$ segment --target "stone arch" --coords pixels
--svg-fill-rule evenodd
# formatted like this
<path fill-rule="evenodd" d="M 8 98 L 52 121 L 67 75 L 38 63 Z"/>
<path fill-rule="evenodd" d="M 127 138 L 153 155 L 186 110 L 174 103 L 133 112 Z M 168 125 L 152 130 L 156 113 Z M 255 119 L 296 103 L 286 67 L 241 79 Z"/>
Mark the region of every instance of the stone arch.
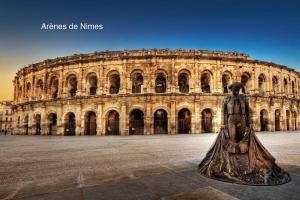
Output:
<path fill-rule="evenodd" d="M 129 134 L 132 135 L 140 135 L 144 134 L 144 114 L 142 110 L 138 109 L 134 109 L 130 112 L 129 119 Z"/>
<path fill-rule="evenodd" d="M 281 119 L 281 114 L 279 109 L 276 109 L 274 113 L 275 113 L 275 118 L 274 123 L 275 127 L 275 131 L 280 131 L 281 129 L 281 121 L 280 123 Z"/>
<path fill-rule="evenodd" d="M 68 75 L 66 79 L 66 86 L 68 94 L 68 96 L 72 97 L 76 96 L 78 84 L 77 78 L 76 74 L 72 73 Z"/>
<path fill-rule="evenodd" d="M 41 114 L 39 113 L 35 113 L 34 116 L 34 125 L 35 131 L 34 129 L 35 135 L 41 135 Z"/>
<path fill-rule="evenodd" d="M 109 94 L 118 94 L 120 91 L 120 83 L 121 85 L 120 78 L 120 73 L 116 70 L 112 70 L 108 72 L 108 82 L 109 90 Z"/>
<path fill-rule="evenodd" d="M 260 112 L 260 131 L 266 131 L 270 130 L 268 128 L 269 121 L 268 116 L 268 111 L 266 109 L 262 109 Z"/>
<path fill-rule="evenodd" d="M 88 111 L 85 113 L 84 122 L 85 122 L 84 129 L 84 135 L 97 135 L 97 117 L 96 112 L 92 111 Z"/>
<path fill-rule="evenodd" d="M 242 89 L 243 91 L 241 92 L 245 93 L 248 93 L 249 88 L 250 90 L 254 89 L 251 87 L 251 80 L 252 78 L 250 73 L 246 71 L 242 73 L 241 78 L 241 83 L 243 84 L 244 88 Z"/>
<path fill-rule="evenodd" d="M 292 122 L 293 130 L 297 130 L 297 111 L 293 111 L 292 114 Z"/>
<path fill-rule="evenodd" d="M 106 114 L 106 130 L 105 134 L 108 135 L 120 135 L 120 117 L 119 112 L 118 112 L 115 110 L 109 110 Z"/>
<path fill-rule="evenodd" d="M 58 97 L 59 83 L 58 77 L 54 75 L 54 77 L 53 75 L 50 79 L 49 86 L 49 94 L 51 98 L 56 98 Z"/>
<path fill-rule="evenodd" d="M 132 85 L 132 93 L 142 93 L 144 82 L 144 80 L 143 71 L 139 69 L 135 69 L 137 70 L 133 70 L 130 77 L 131 77 Z"/>
<path fill-rule="evenodd" d="M 224 71 L 226 72 L 223 72 L 222 77 L 222 83 L 223 93 L 228 93 L 229 91 L 228 87 L 232 82 L 232 73 L 228 71 Z"/>
<path fill-rule="evenodd" d="M 288 110 L 286 110 L 286 130 L 288 130 L 289 132 L 290 128 L 290 111 Z"/>
<path fill-rule="evenodd" d="M 190 82 L 189 84 L 190 80 L 191 74 L 189 70 L 185 69 L 183 69 L 179 71 L 178 76 L 178 80 L 179 92 L 183 93 L 187 93 L 189 92 Z"/>
<path fill-rule="evenodd" d="M 168 114 L 166 110 L 162 109 L 157 109 L 154 113 L 153 119 L 154 121 L 153 126 L 154 124 L 154 134 L 168 134 Z"/>
<path fill-rule="evenodd" d="M 272 78 L 272 90 L 275 94 L 279 92 L 279 86 L 278 77 L 274 75 Z"/>
<path fill-rule="evenodd" d="M 29 135 L 29 116 L 30 115 L 26 114 L 23 121 L 24 127 L 24 131 L 25 135 Z"/>
<path fill-rule="evenodd" d="M 167 73 L 163 70 L 157 70 L 155 74 L 155 92 L 158 93 L 165 93 L 167 88 Z"/>
<path fill-rule="evenodd" d="M 178 132 L 179 134 L 184 133 L 182 134 L 187 134 L 191 133 L 191 114 L 190 110 L 186 108 L 183 108 L 179 110 L 177 118 L 178 122 L 177 125 L 178 123 Z"/>
<path fill-rule="evenodd" d="M 258 87 L 259 93 L 264 93 L 266 90 L 266 77 L 264 73 L 261 73 L 258 77 Z"/>
<path fill-rule="evenodd" d="M 49 114 L 48 112 L 47 119 L 47 123 L 48 127 L 47 127 L 49 132 L 47 133 L 50 135 L 56 135 L 57 133 L 57 114 L 54 112 L 50 112 Z"/>
<path fill-rule="evenodd" d="M 29 82 L 26 83 L 26 87 L 25 98 L 28 100 L 30 98 L 31 94 L 31 83 Z"/>
<path fill-rule="evenodd" d="M 213 76 L 212 72 L 208 70 L 204 70 L 201 74 L 200 80 L 201 84 L 201 91 L 204 93 L 211 93 L 212 91 L 212 80 Z"/>
<path fill-rule="evenodd" d="M 36 98 L 38 99 L 42 99 L 43 91 L 43 84 L 44 86 L 42 79 L 40 79 L 37 81 L 36 88 Z"/>
<path fill-rule="evenodd" d="M 202 133 L 209 133 L 213 132 L 213 113 L 212 109 L 208 108 L 206 108 L 202 110 L 201 115 L 201 121 Z"/>
<path fill-rule="evenodd" d="M 285 93 L 288 93 L 288 83 L 287 78 L 284 78 L 283 81 L 283 88 Z"/>
<path fill-rule="evenodd" d="M 291 90 L 292 94 L 295 94 L 295 85 L 294 81 L 291 81 Z"/>
<path fill-rule="evenodd" d="M 76 117 L 74 113 L 72 112 L 68 112 L 64 117 L 64 135 L 67 136 L 75 136 L 76 134 Z"/>
<path fill-rule="evenodd" d="M 95 72 L 91 72 L 89 73 L 88 73 L 86 77 L 87 93 L 89 95 L 95 95 L 97 94 L 98 84 L 98 78 L 96 73 Z"/>

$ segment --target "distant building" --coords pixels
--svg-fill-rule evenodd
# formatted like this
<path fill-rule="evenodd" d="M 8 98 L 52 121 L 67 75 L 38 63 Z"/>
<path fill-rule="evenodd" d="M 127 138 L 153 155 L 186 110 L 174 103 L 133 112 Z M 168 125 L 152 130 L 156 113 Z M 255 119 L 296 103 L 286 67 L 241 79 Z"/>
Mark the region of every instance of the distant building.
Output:
<path fill-rule="evenodd" d="M 10 101 L 1 101 L 0 104 L 0 131 L 1 133 L 5 133 L 5 132 L 9 133 L 11 132 L 12 124 L 12 102 Z"/>

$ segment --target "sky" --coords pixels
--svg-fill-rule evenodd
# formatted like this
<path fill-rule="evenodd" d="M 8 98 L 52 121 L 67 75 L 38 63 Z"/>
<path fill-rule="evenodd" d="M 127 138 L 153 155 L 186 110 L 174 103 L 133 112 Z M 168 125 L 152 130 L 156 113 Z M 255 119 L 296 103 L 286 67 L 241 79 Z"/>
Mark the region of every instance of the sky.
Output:
<path fill-rule="evenodd" d="M 90 53 L 95 51 L 152 48 L 164 48 L 177 49 L 175 48 L 236 51 L 250 54 L 251 58 L 283 64 L 300 72 L 300 1 L 256 0 L 247 1 L 235 0 L 146 0 L 130 0 L 116 1 L 112 0 L 90 1 L 69 1 L 55 0 L 47 1 L 29 0 L 23 1 L 9 0 L 11 1 L 0 1 L 0 100 L 11 100 L 13 96 L 13 80 L 16 73 L 19 69 L 29 64 L 52 58 L 82 53 Z M 42 24 L 68 24 L 73 23 L 77 24 L 83 22 L 94 24 L 103 24 L 103 30 L 41 30 Z"/>

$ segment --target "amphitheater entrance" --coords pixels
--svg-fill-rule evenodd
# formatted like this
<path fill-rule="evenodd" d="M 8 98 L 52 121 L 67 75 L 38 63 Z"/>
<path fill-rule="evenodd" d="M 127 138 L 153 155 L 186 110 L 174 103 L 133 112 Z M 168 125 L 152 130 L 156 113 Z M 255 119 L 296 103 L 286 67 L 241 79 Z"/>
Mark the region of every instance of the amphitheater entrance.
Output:
<path fill-rule="evenodd" d="M 286 110 L 286 126 L 287 130 L 290 130 L 290 111 L 288 110 Z"/>
<path fill-rule="evenodd" d="M 213 117 L 211 109 L 204 109 L 201 114 L 201 118 L 202 132 L 205 133 L 209 133 L 213 132 L 213 126 L 212 121 Z"/>
<path fill-rule="evenodd" d="M 113 110 L 111 111 L 107 114 L 106 123 L 106 135 L 120 135 L 119 124 L 119 113 L 117 111 Z"/>
<path fill-rule="evenodd" d="M 135 109 L 130 113 L 129 130 L 129 134 L 132 135 L 143 135 L 144 133 L 144 114 L 141 110 L 137 109 Z"/>
<path fill-rule="evenodd" d="M 64 121 L 64 135 L 67 136 L 75 136 L 76 134 L 76 123 L 75 114 L 71 112 L 67 114 L 66 115 Z"/>
<path fill-rule="evenodd" d="M 268 112 L 264 109 L 260 111 L 260 131 L 268 131 Z"/>
<path fill-rule="evenodd" d="M 95 135 L 97 134 L 96 130 L 97 128 L 97 124 L 96 122 L 97 118 L 95 112 L 91 111 L 87 113 L 86 112 L 85 121 L 85 129 L 84 134 L 87 135 Z"/>
<path fill-rule="evenodd" d="M 178 133 L 181 134 L 186 134 L 191 133 L 191 115 L 189 110 L 185 108 L 183 109 L 181 109 L 178 113 Z"/>
<path fill-rule="evenodd" d="M 57 131 L 57 115 L 54 113 L 52 113 L 48 115 L 49 132 L 49 135 L 56 135 Z"/>
<path fill-rule="evenodd" d="M 168 118 L 166 110 L 160 109 L 158 110 L 154 113 L 154 134 L 167 134 L 168 132 Z"/>
<path fill-rule="evenodd" d="M 279 110 L 277 110 L 279 109 L 275 110 L 275 131 L 280 131 L 280 121 L 281 115 Z"/>
<path fill-rule="evenodd" d="M 41 133 L 41 116 L 42 115 L 39 114 L 35 115 L 35 133 L 36 135 L 40 135 Z"/>
<path fill-rule="evenodd" d="M 28 135 L 29 131 L 29 123 L 28 125 L 29 121 L 29 117 L 27 114 L 24 119 L 24 129 L 25 135 Z"/>

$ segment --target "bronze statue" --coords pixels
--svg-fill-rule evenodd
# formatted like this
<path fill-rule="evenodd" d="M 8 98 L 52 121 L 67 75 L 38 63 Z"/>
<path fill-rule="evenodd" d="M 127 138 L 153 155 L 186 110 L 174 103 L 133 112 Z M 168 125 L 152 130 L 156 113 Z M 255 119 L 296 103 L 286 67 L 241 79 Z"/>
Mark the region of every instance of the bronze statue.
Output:
<path fill-rule="evenodd" d="M 286 183 L 290 181 L 291 179 L 289 174 L 276 165 L 274 157 L 265 149 L 256 136 L 253 129 L 250 114 L 248 98 L 246 95 L 239 95 L 240 88 L 244 91 L 243 83 L 235 82 L 228 87 L 232 91 L 232 95 L 225 97 L 222 110 L 222 126 L 215 142 L 202 161 L 199 165 L 199 172 L 204 175 L 210 178 L 236 183 L 254 185 L 273 185 Z"/>

